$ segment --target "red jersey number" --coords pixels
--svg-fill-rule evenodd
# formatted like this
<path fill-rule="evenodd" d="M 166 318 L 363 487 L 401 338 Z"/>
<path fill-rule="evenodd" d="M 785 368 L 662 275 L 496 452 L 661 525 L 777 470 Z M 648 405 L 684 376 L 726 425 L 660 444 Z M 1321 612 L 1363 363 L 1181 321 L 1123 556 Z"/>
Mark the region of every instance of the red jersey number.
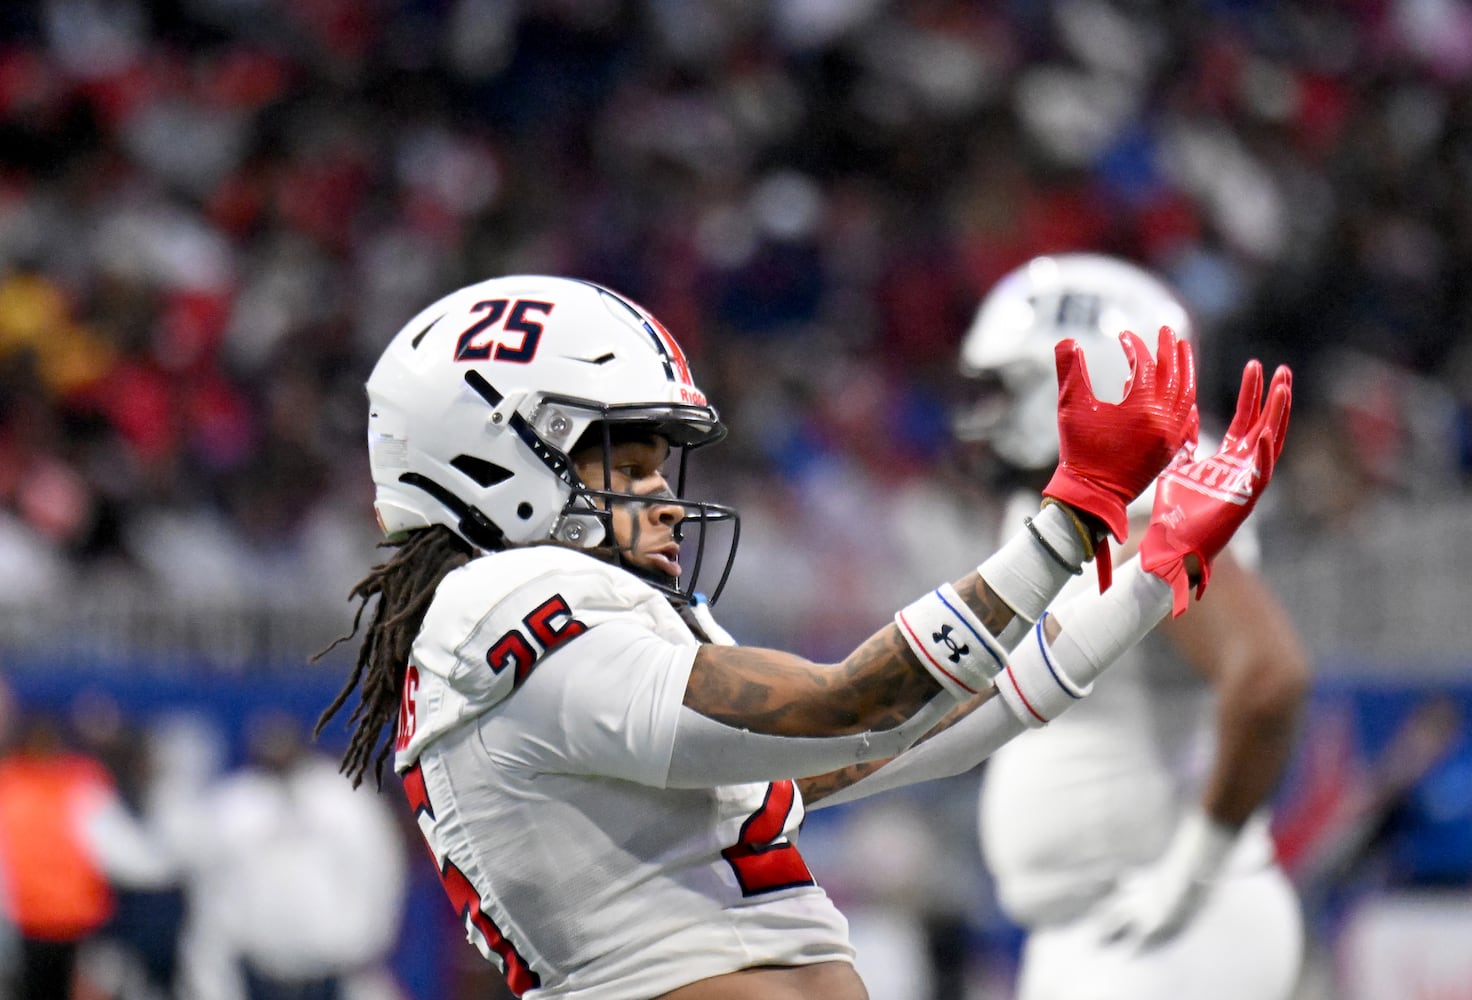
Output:
<path fill-rule="evenodd" d="M 411 663 L 406 669 L 401 699 L 395 742 L 395 751 L 402 751 L 408 746 L 417 728 L 417 693 L 419 688 L 420 678 L 418 667 Z"/>
<path fill-rule="evenodd" d="M 783 834 L 795 800 L 795 787 L 791 779 L 770 783 L 763 805 L 744 822 L 736 844 L 722 851 L 723 858 L 731 865 L 744 896 L 752 896 L 816 883 L 797 849 Z"/>
<path fill-rule="evenodd" d="M 540 657 L 563 643 L 587 631 L 585 624 L 574 617 L 566 599 L 560 594 L 555 594 L 522 619 L 525 629 L 511 629 L 500 637 L 487 651 L 487 663 L 494 673 L 499 674 L 508 667 L 514 667 L 514 686 L 519 686 Z M 542 649 L 541 655 L 537 651 L 537 645 Z"/>
<path fill-rule="evenodd" d="M 480 895 L 465 874 L 445 855 L 442 862 L 438 865 L 441 882 L 456 912 L 479 933 L 487 950 L 499 959 L 502 971 L 513 994 L 517 997 L 541 985 L 540 977 L 530 966 L 514 943 L 506 937 L 483 908 Z M 415 764 L 402 777 L 404 791 L 426 841 L 432 860 L 440 857 L 433 832 L 436 819 L 434 808 L 430 801 L 421 765 Z"/>

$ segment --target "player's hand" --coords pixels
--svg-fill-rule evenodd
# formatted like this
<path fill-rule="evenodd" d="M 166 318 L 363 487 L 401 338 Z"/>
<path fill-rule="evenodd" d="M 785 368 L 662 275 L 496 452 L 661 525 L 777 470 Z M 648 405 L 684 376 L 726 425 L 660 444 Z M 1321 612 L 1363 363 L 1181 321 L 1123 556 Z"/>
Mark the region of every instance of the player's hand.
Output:
<path fill-rule="evenodd" d="M 1082 347 L 1070 337 L 1055 345 L 1055 355 L 1059 386 L 1060 464 L 1042 494 L 1098 520 L 1121 542 L 1128 532 L 1127 505 L 1145 490 L 1188 440 L 1193 440 L 1198 422 L 1194 415 L 1196 384 L 1192 348 L 1167 327 L 1161 327 L 1154 358 L 1142 339 L 1130 331 L 1119 334 L 1130 371 L 1120 403 L 1102 403 L 1093 392 Z M 1109 584 L 1111 569 L 1107 540 L 1097 538 L 1096 560 L 1102 592 Z"/>
<path fill-rule="evenodd" d="M 1169 941 L 1188 924 L 1208 898 L 1235 840 L 1236 832 L 1212 820 L 1197 809 L 1182 821 L 1168 848 L 1157 861 L 1126 876 L 1093 913 L 1092 918 L 1101 941 L 1136 948 L 1148 948 Z"/>
<path fill-rule="evenodd" d="M 1159 478 L 1151 519 L 1140 545 L 1141 566 L 1170 583 L 1174 592 L 1173 613 L 1178 616 L 1187 609 L 1193 581 L 1198 599 L 1204 591 L 1210 575 L 1211 562 L 1254 508 L 1270 479 L 1283 446 L 1291 405 L 1291 371 L 1284 365 L 1275 370 L 1264 405 L 1262 364 L 1252 359 L 1245 368 L 1235 415 L 1216 454 L 1197 460 L 1184 450 Z"/>

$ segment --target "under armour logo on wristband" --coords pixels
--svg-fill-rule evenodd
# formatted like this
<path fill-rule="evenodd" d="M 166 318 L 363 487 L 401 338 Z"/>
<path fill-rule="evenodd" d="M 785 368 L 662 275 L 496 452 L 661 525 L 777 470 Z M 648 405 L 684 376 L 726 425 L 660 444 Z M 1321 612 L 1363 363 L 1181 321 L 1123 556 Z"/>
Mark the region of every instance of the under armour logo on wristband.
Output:
<path fill-rule="evenodd" d="M 919 661 L 945 690 L 958 700 L 964 700 L 990 687 L 993 679 L 1006 665 L 1006 652 L 949 584 L 945 584 L 898 612 L 895 621 L 903 638 Z"/>
<path fill-rule="evenodd" d="M 950 649 L 948 660 L 953 663 L 958 663 L 962 656 L 970 652 L 969 645 L 958 644 L 951 636 L 953 629 L 951 625 L 944 625 L 939 631 L 932 634 L 932 640 L 937 643 L 942 643 Z"/>

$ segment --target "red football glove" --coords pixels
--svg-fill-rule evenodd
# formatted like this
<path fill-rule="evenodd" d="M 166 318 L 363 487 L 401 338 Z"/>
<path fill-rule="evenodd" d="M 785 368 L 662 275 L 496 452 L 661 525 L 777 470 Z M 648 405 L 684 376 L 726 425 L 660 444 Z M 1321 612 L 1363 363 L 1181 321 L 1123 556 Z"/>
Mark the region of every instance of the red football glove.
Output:
<path fill-rule="evenodd" d="M 1235 415 L 1216 454 L 1196 461 L 1184 451 L 1159 478 L 1151 519 L 1140 545 L 1141 566 L 1170 583 L 1174 593 L 1173 612 L 1177 617 L 1188 607 L 1190 590 L 1185 563 L 1187 555 L 1195 554 L 1200 562 L 1200 578 L 1195 589 L 1198 600 L 1204 591 L 1210 574 L 1210 563 L 1251 512 L 1269 481 L 1283 446 L 1291 404 L 1291 371 L 1284 365 L 1275 370 L 1264 406 L 1262 365 L 1254 359 L 1246 365 Z"/>
<path fill-rule="evenodd" d="M 1196 390 L 1194 356 L 1188 343 L 1181 341 L 1169 327 L 1161 327 L 1154 359 L 1142 339 L 1128 330 L 1119 335 L 1130 369 L 1120 403 L 1103 403 L 1095 397 L 1088 375 L 1083 349 L 1070 337 L 1054 346 L 1059 385 L 1060 464 L 1042 494 L 1098 519 L 1122 543 L 1128 531 L 1126 506 L 1150 485 L 1192 435 L 1197 422 L 1193 412 Z M 1101 592 L 1109 586 L 1112 570 L 1107 540 L 1099 539 L 1095 554 Z"/>

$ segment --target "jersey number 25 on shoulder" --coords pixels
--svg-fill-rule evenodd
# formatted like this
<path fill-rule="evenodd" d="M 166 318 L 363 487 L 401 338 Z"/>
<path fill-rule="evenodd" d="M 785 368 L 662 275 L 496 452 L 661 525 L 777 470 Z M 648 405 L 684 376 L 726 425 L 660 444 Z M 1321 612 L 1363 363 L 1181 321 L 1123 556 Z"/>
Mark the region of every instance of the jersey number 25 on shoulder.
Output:
<path fill-rule="evenodd" d="M 522 619 L 522 628 L 511 628 L 490 645 L 485 659 L 493 673 L 499 675 L 509 667 L 514 669 L 513 688 L 521 684 L 540 657 L 565 642 L 587 631 L 587 625 L 573 617 L 569 604 L 561 594 L 553 594 Z M 411 662 L 406 669 L 396 733 L 395 748 L 401 751 L 410 744 L 417 726 L 417 695 L 419 684 L 419 669 Z"/>
<path fill-rule="evenodd" d="M 509 667 L 515 668 L 513 686 L 519 686 L 540 657 L 565 642 L 587 631 L 586 625 L 574 617 L 567 602 L 561 594 L 554 594 L 522 619 L 524 628 L 512 628 L 495 641 L 488 650 L 486 660 L 493 673 L 499 674 Z"/>

